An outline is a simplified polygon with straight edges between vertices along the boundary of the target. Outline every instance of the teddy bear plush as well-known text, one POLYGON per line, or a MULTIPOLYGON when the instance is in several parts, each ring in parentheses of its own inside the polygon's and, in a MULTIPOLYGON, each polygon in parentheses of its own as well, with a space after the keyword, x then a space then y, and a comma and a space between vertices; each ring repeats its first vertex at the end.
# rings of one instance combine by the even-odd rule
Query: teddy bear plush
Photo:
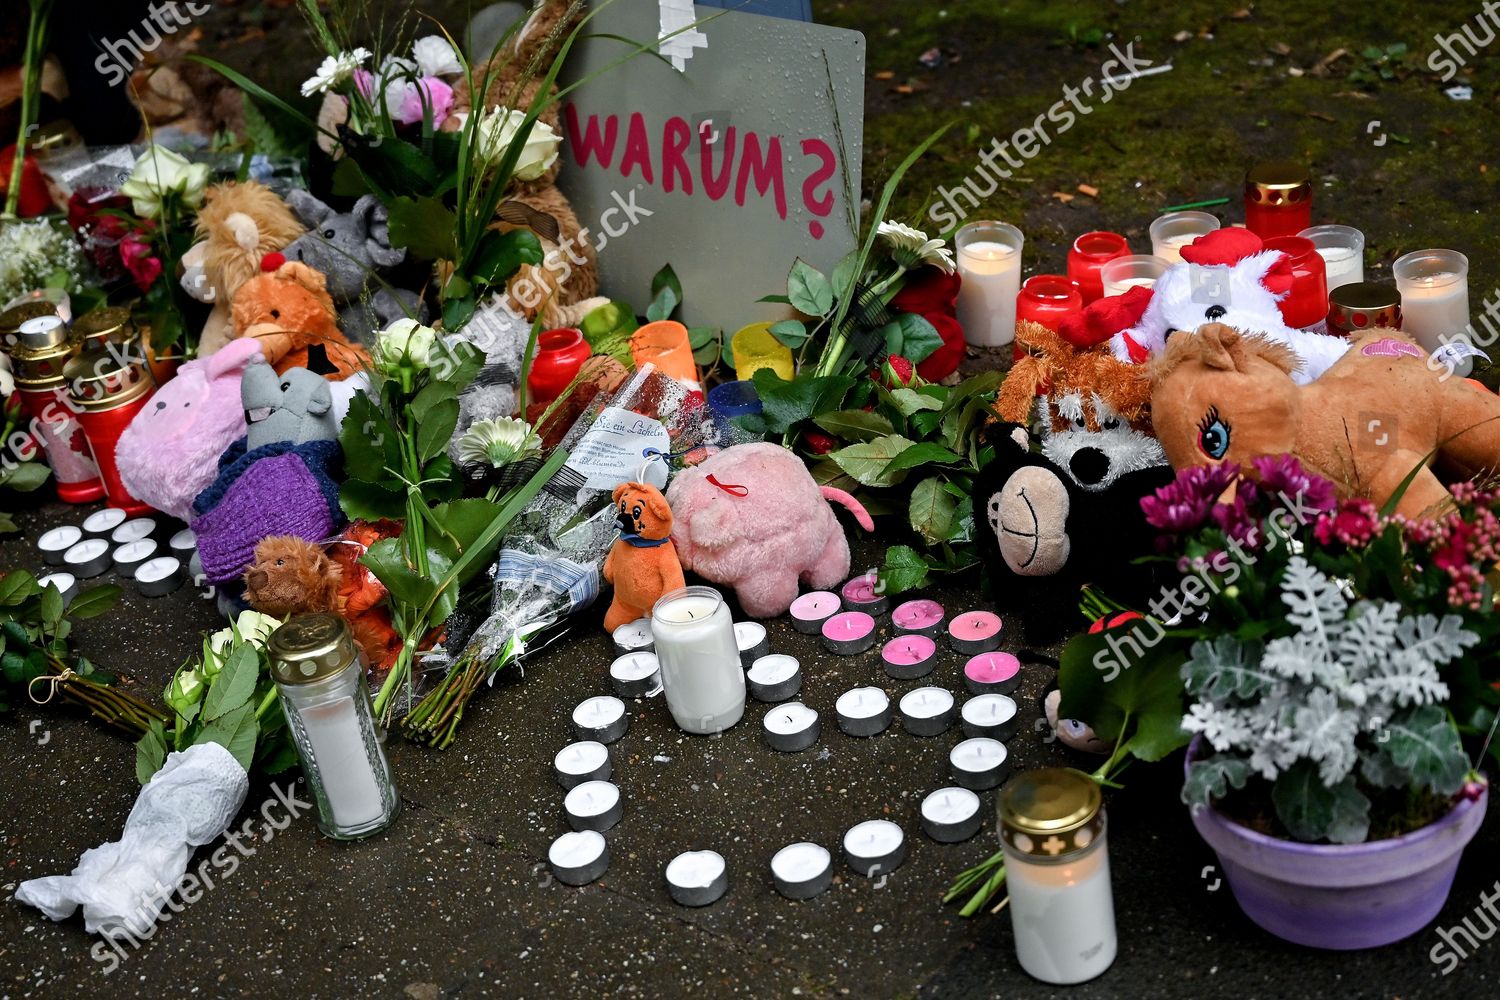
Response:
POLYGON ((305 230, 283 200, 264 185, 252 180, 209 186, 196 221, 197 241, 184 257, 183 287, 193 298, 213 306, 199 337, 198 357, 210 355, 227 344, 235 336, 231 312, 232 299, 242 285, 260 272, 261 263, 267 254, 281 250, 300 236, 305 230))
POLYGON ((828 502, 843 504, 867 532, 874 529, 873 521, 860 503, 844 491, 818 485, 798 456, 774 443, 748 443, 727 448, 675 476, 666 495, 677 517, 673 537, 683 566, 706 579, 733 586, 742 609, 754 618, 769 618, 785 613, 798 593, 799 579, 818 589, 830 589, 843 581, 849 573, 850 553, 844 532, 828 502))
POLYGON ((1395 505, 1398 512, 1412 517, 1452 499, 1430 467, 1434 457, 1454 475, 1468 479, 1500 469, 1500 397, 1451 374, 1404 335, 1389 329, 1372 329, 1352 342, 1347 353, 1312 384, 1299 385, 1293 377, 1298 359, 1286 345, 1260 335, 1248 335, 1223 324, 1209 323, 1190 334, 1175 334, 1151 367, 1153 420, 1165 453, 1175 468, 1228 462, 1247 467, 1256 456, 1294 453, 1305 468, 1332 481, 1343 497, 1364 497, 1383 506, 1413 470, 1418 472, 1395 505))
POLYGON ((286 202, 308 231, 282 249, 286 260, 307 265, 324 275, 326 291, 337 308, 337 325, 352 339, 368 344, 376 334, 401 317, 425 321, 426 309, 416 292, 390 287, 383 279, 406 259, 407 249, 391 246, 387 208, 374 195, 361 196, 349 212, 338 212, 306 191, 292 190, 286 202))
POLYGON ((199 358, 181 365, 176 376, 162 385, 123 431, 115 453, 121 479, 131 494, 163 512, 185 521, 193 516, 192 500, 216 478, 219 455, 246 432, 245 411, 240 404, 243 373, 256 362, 265 368, 260 352, 254 341, 238 341, 209 358, 199 358))
POLYGON ((660 596, 686 586, 683 571, 672 541, 673 515, 665 497, 652 484, 629 482, 618 485, 611 494, 622 536, 611 547, 602 569, 602 577, 614 587, 612 602, 605 615, 604 628, 610 632, 622 625, 649 616, 660 596))
POLYGON ((262 272, 247 281, 235 294, 232 310, 235 337, 254 338, 278 374, 297 367, 309 368, 309 349, 321 345, 327 364, 323 373, 337 381, 369 368, 371 360, 364 348, 350 342, 339 329, 337 315, 322 274, 305 264, 282 260, 280 254, 270 253, 262 262, 262 272))

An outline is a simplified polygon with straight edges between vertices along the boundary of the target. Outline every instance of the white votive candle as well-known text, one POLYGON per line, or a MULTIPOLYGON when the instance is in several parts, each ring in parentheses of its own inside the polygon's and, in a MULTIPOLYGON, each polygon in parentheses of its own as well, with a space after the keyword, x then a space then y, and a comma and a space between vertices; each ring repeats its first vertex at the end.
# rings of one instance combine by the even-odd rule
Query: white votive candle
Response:
POLYGON ((976 834, 982 824, 979 796, 973 791, 959 787, 947 787, 933 792, 923 799, 920 809, 923 830, 932 839, 941 843, 957 843, 967 840, 976 834))
POLYGON ((301 709, 299 713, 332 816, 334 826, 341 829, 359 828, 378 820, 384 815, 386 807, 384 796, 366 749, 356 706, 352 698, 343 698, 301 709))
POLYGON ((105 538, 91 537, 78 542, 65 551, 63 558, 63 564, 68 571, 80 579, 86 579, 100 575, 112 565, 109 542, 105 538))
POLYGON ((115 545, 125 544, 150 537, 157 529, 157 524, 153 519, 146 517, 132 518, 122 523, 111 532, 110 539, 115 545))
POLYGON ((851 869, 862 875, 871 877, 892 872, 901 864, 905 857, 907 847, 904 833, 898 825, 887 820, 869 820, 856 825, 847 831, 843 840, 845 858, 851 869))
POLYGON ((1329 291, 1346 284, 1364 282, 1363 259, 1365 240, 1363 233, 1352 227, 1340 225, 1319 225, 1303 230, 1296 235, 1310 240, 1324 260, 1326 271, 1326 286, 1329 291))
POLYGON ((1401 300, 1402 329, 1431 354, 1445 343, 1469 339, 1468 259, 1462 254, 1451 250, 1426 250, 1410 253, 1398 259, 1391 268, 1401 300))
POLYGON ((123 576, 132 577, 139 566, 155 556, 158 548, 157 542, 151 538, 142 538, 119 546, 114 550, 113 559, 115 571, 123 576))
POLYGON ((909 733, 919 736, 932 736, 941 734, 951 726, 955 715, 955 699, 949 691, 939 687, 930 686, 915 689, 902 696, 899 703, 899 709, 904 729, 909 733))
POLYGON ((632 652, 652 649, 654 643, 650 619, 643 618, 617 627, 611 635, 617 651, 622 654, 632 652))
POLYGON ((1220 228, 1221 223, 1214 215, 1200 211, 1181 211, 1162 215, 1152 222, 1149 230, 1152 243, 1152 255, 1167 261, 1169 265, 1182 262, 1181 250, 1199 237, 1220 228))
POLYGON ((1107 261, 1100 270, 1103 295, 1114 296, 1122 294, 1132 287, 1152 288, 1170 265, 1168 261, 1153 255, 1127 255, 1107 261))
POLYGON ((727 864, 720 853, 709 850, 684 852, 673 858, 665 868, 665 877, 672 899, 683 906, 703 906, 711 904, 723 896, 728 886, 727 864))
POLYGON ((610 696, 595 696, 580 703, 571 715, 574 729, 580 740, 591 740, 607 744, 619 739, 628 730, 629 718, 624 703, 618 698, 610 696))
POLYGON ((609 858, 606 840, 599 831, 583 830, 564 833, 553 842, 549 849, 548 858, 552 871, 559 881, 567 885, 576 886, 588 884, 602 876, 608 868, 609 858))
POLYGON ((667 705, 676 724, 685 731, 696 734, 719 733, 732 727, 742 718, 745 702, 746 684, 730 611, 718 591, 705 587, 685 587, 660 597, 653 610, 652 627, 667 705))
POLYGON ((569 790, 586 781, 595 780, 607 780, 611 773, 611 763, 607 746, 596 741, 586 740, 569 744, 554 757, 554 773, 563 788, 569 790))
POLYGON ((602 833, 616 825, 623 816, 623 805, 619 789, 611 782, 600 780, 593 780, 579 783, 567 793, 564 802, 565 815, 570 826, 576 830, 594 830, 602 833))
POLYGON ((611 683, 616 693, 622 697, 648 697, 660 690, 660 676, 658 658, 652 651, 638 651, 625 654, 615 659, 610 666, 611 683))
POLYGON ((178 589, 186 580, 186 574, 180 560, 172 556, 157 556, 139 565, 136 569, 134 579, 138 590, 143 596, 154 597, 164 596, 178 589))
POLYGON ((784 654, 771 654, 759 658, 752 665, 746 676, 750 692, 757 700, 765 702, 781 702, 793 697, 801 689, 802 679, 799 661, 794 657, 784 654))
POLYGON ((1020 288, 1023 235, 1015 226, 995 221, 980 221, 967 224, 955 235, 957 269, 962 279, 957 300, 956 314, 968 344, 993 347, 1011 343, 1014 338, 1016 321, 1016 303, 1020 288))
POLYGON ((129 515, 122 508, 108 507, 90 514, 84 521, 82 525, 83 534, 91 537, 108 538, 116 527, 128 519, 129 515))
POLYGON ((767 744, 773 749, 784 752, 802 752, 817 742, 820 732, 819 713, 798 701, 776 706, 765 715, 763 723, 767 744))
POLYGON ((767 630, 764 625, 757 622, 740 622, 733 625, 742 667, 747 668, 757 660, 770 652, 767 630))
POLYGON ((965 701, 961 710, 963 729, 966 735, 973 737, 983 736, 999 740, 1009 739, 1014 733, 1018 723, 1017 706, 1014 700, 1006 695, 995 693, 986 693, 974 696, 965 701))
POLYGON ((889 698, 882 689, 874 687, 857 687, 844 692, 836 701, 836 711, 839 728, 849 735, 864 737, 877 735, 889 726, 891 719, 889 698))
POLYGON ((38 540, 37 547, 45 562, 52 565, 61 565, 64 560, 64 553, 83 539, 83 533, 80 528, 70 525, 63 525, 43 533, 38 540))
POLYGON ((773 885, 780 894, 789 899, 800 900, 810 899, 820 894, 830 886, 832 878, 831 856, 828 850, 817 844, 809 842, 800 842, 785 846, 773 856, 770 863, 773 877, 773 885))
POLYGON ((980 792, 998 786, 1005 778, 1008 767, 1008 752, 1003 744, 991 738, 979 737, 965 740, 955 746, 949 755, 950 771, 957 783, 963 787, 980 792))
POLYGON ((37 581, 38 585, 45 589, 48 585, 56 587, 59 592, 65 607, 78 594, 77 580, 73 574, 66 572, 57 572, 40 577, 37 581))

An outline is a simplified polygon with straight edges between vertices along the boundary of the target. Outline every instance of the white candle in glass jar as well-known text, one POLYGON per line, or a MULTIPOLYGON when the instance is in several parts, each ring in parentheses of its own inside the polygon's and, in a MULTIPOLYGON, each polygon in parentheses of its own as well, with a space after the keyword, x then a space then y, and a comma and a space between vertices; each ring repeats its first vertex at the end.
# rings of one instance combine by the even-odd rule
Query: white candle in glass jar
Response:
POLYGON ((1325 263, 1327 289, 1331 291, 1343 285, 1363 282, 1363 256, 1365 241, 1363 233, 1353 227, 1341 225, 1319 225, 1302 230, 1297 236, 1311 240, 1325 263))
POLYGON ((999 346, 1013 342, 1016 322, 1016 302, 1020 287, 1023 236, 1019 229, 1005 223, 982 221, 965 225, 955 237, 957 269, 962 279, 957 301, 956 314, 968 343, 980 346, 999 346))
POLYGON ((377 778, 365 746, 355 703, 351 697, 303 708, 299 713, 335 826, 341 829, 357 828, 376 821, 384 814, 385 804, 380 782, 377 778))
POLYGON ((1392 266, 1393 277, 1401 297, 1402 330, 1432 353, 1444 344, 1459 340, 1468 341, 1469 320, 1468 259, 1456 251, 1438 249, 1412 252, 1398 259, 1392 266))
POLYGON ((652 631, 667 705, 677 725, 689 733, 708 734, 727 730, 739 721, 744 712, 746 685, 731 614, 720 593, 708 587, 686 587, 660 597, 652 614, 652 631))
POLYGON ((1215 216, 1202 211, 1180 211, 1163 215, 1154 220, 1149 229, 1152 245, 1152 255, 1173 264, 1182 263, 1181 249, 1190 244, 1199 237, 1220 228, 1221 224, 1215 216))

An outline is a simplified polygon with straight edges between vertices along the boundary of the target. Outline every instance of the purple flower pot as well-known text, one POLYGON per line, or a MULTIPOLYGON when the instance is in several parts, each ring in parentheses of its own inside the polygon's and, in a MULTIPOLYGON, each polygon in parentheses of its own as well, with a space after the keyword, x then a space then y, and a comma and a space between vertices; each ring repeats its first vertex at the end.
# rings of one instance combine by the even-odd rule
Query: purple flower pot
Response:
MULTIPOLYGON (((1349 950, 1382 946, 1417 933, 1438 914, 1447 899, 1463 849, 1478 831, 1487 807, 1488 787, 1476 800, 1461 800, 1444 818, 1402 837, 1349 845, 1306 844, 1267 836, 1234 823, 1212 808, 1194 809, 1191 816, 1198 832, 1215 851, 1236 901, 1251 920, 1274 935, 1305 946, 1335 950, 1349 950)), ((1187 763, 1196 759, 1202 747, 1200 735, 1189 748, 1187 763)))

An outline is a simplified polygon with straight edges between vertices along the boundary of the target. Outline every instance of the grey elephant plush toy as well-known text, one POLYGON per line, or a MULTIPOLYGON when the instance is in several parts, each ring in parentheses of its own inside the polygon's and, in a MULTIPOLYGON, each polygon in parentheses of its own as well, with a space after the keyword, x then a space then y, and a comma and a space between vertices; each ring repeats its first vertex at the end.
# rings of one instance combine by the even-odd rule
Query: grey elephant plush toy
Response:
POLYGON ((371 344, 374 334, 400 318, 410 317, 426 322, 426 309, 415 292, 389 287, 380 277, 406 260, 406 250, 390 244, 387 208, 373 195, 362 196, 348 213, 339 213, 306 191, 293 189, 285 200, 308 231, 281 250, 287 261, 300 261, 321 272, 326 279, 328 291, 339 311, 339 328, 351 339, 371 344))
POLYGON ((305 368, 292 368, 280 375, 263 359, 253 360, 241 378, 241 397, 246 416, 248 452, 279 441, 301 444, 311 441, 335 441, 340 433, 328 379, 305 368))

